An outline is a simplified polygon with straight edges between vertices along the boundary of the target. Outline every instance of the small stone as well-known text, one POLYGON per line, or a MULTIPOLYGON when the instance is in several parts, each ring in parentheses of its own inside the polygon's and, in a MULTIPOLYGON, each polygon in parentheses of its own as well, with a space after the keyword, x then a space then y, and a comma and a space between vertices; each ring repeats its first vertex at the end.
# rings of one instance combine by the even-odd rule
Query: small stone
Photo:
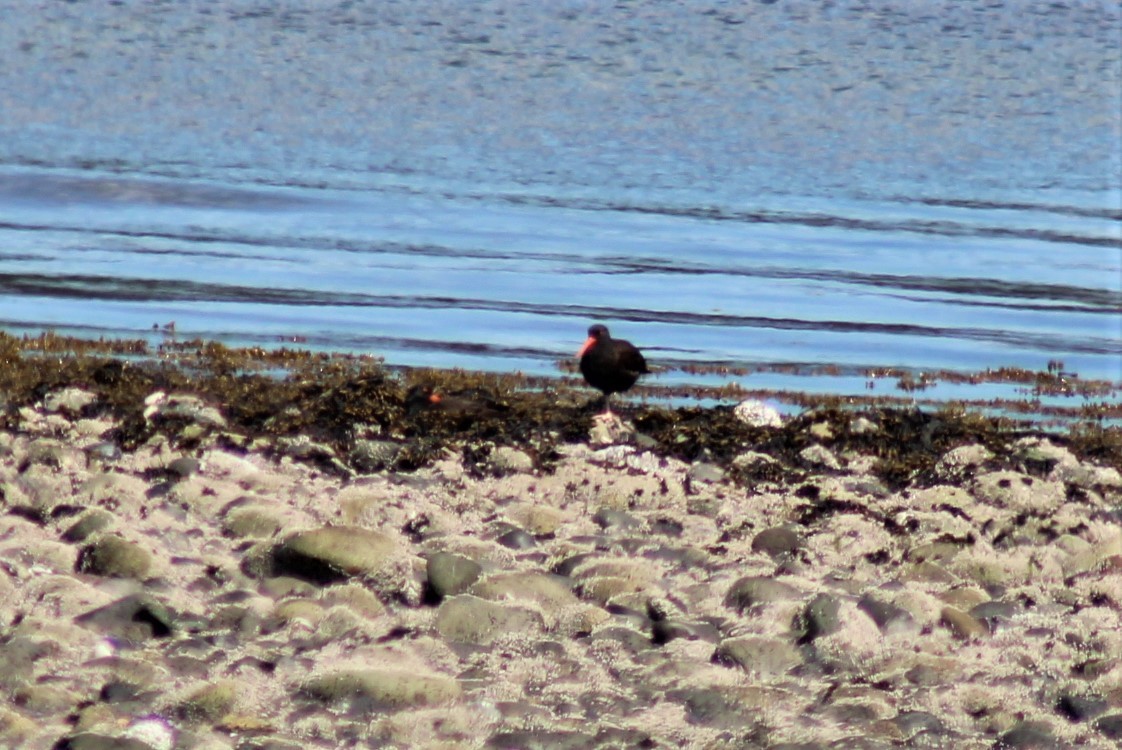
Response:
POLYGON ((613 419, 601 418, 596 419, 589 433, 589 444, 596 446, 604 446, 630 442, 634 437, 635 431, 633 426, 622 421, 617 415, 613 419))
POLYGON ((998 738, 993 746, 995 750, 1053 750, 1059 746, 1057 739, 1046 724, 1039 722, 1022 721, 998 738))
MULTIPOLYGON (((528 749, 571 750, 583 750, 594 747, 598 747, 595 736, 583 732, 560 730, 532 729, 526 730, 501 732, 490 737, 484 746, 488 750, 524 750, 528 749)), ((646 745, 636 744, 627 746, 642 747, 646 745)), ((618 745, 608 745, 614 747, 618 745)))
POLYGON ((819 440, 826 441, 831 441, 834 437, 834 432, 831 426, 828 422, 816 422, 809 427, 809 431, 812 436, 819 440))
POLYGON ((967 613, 950 606, 942 608, 940 615, 940 624, 944 625, 957 637, 964 640, 988 635, 989 630, 985 624, 967 613))
POLYGON ((867 594, 859 600, 857 607, 866 613, 874 622, 882 632, 888 633, 903 629, 911 629, 915 627, 914 619, 908 611, 891 603, 880 600, 867 594))
POLYGON ((874 422, 863 416, 860 416, 850 422, 850 433, 857 435, 863 435, 877 432, 882 428, 874 422))
POLYGON ((79 615, 75 620, 79 625, 90 626, 108 634, 133 642, 139 642, 153 637, 160 638, 170 636, 175 630, 174 619, 167 608, 161 602, 145 594, 134 594, 122 598, 103 606, 79 615))
POLYGON ((957 447, 944 454, 935 465, 933 474, 945 481, 960 481, 975 474, 980 467, 993 458, 993 453, 983 446, 978 444, 971 444, 957 447))
POLYGON ((152 565, 152 556, 150 552, 136 544, 112 533, 101 536, 81 550, 77 564, 78 572, 117 578, 129 578, 141 580, 146 577, 152 565))
POLYGON ((115 518, 114 514, 99 508, 94 508, 84 514, 63 532, 62 537, 67 542, 82 542, 99 532, 104 530, 111 526, 115 518))
POLYGON ((358 527, 332 526, 296 533, 277 546, 272 554, 275 571, 282 575, 291 575, 315 583, 324 584, 342 580, 351 576, 371 575, 377 572, 398 548, 394 538, 383 532, 358 527))
POLYGON ((507 446, 499 446, 492 451, 488 460, 492 469, 500 475, 514 473, 527 473, 533 471, 533 459, 523 451, 507 446))
POLYGON ((1100 733, 1107 738, 1118 742, 1122 742, 1122 713, 1115 713, 1100 718, 1095 721, 1093 727, 1100 733))
POLYGON ((755 552, 762 552, 775 559, 790 557, 802 547, 802 540, 796 532, 786 527, 774 527, 759 532, 752 541, 751 549, 755 552))
POLYGON ((348 456, 352 465, 361 472, 372 473, 392 467, 401 453, 402 445, 391 441, 382 440, 358 439, 354 444, 348 456))
POLYGON ((196 689, 174 706, 173 710, 178 717, 189 723, 216 722, 232 710, 235 705, 239 688, 237 683, 231 680, 223 680, 215 683, 204 685, 196 689))
POLYGON ((529 549, 537 546, 538 542, 533 536, 524 530, 515 528, 508 531, 497 538, 496 542, 505 547, 518 550, 529 549))
POLYGON ((436 614, 433 624, 442 637, 451 641, 486 646, 497 640, 513 635, 541 632, 545 626, 541 614, 530 609, 506 603, 493 602, 468 594, 462 594, 444 599, 436 614))
POLYGON ((791 585, 770 578, 759 576, 748 576, 737 580, 730 588, 725 597, 725 605, 741 613, 756 605, 787 599, 797 598, 801 593, 791 585))
POLYGON ((266 506, 260 505, 246 505, 233 508, 224 516, 222 530, 225 535, 236 538, 257 539, 267 539, 276 535, 283 525, 283 521, 277 512, 266 506))
POLYGON ((43 400, 43 410, 49 413, 63 413, 69 416, 75 416, 81 413, 84 408, 97 401, 96 394, 79 388, 67 387, 49 394, 43 400))
POLYGON ((810 642, 818 638, 836 632, 841 626, 840 615, 840 602, 833 596, 826 594, 818 594, 809 602, 796 620, 795 629, 800 633, 799 642, 804 643, 810 642))
POLYGON ((905 739, 909 739, 922 732, 936 735, 945 731, 945 725, 936 715, 923 711, 905 711, 900 713, 891 720, 900 731, 905 739))
POLYGON ((632 514, 611 508, 601 507, 593 516, 593 521, 604 530, 615 529, 630 529, 638 527, 640 523, 632 514))
POLYGON ((990 633, 995 632, 999 623, 1007 622, 1013 617, 1020 612, 1020 608, 1012 603, 997 601, 987 601, 972 607, 969 611, 969 615, 985 625, 990 633))
POLYGON ((198 472, 201 464, 199 460, 192 457, 185 456, 175 459, 167 464, 167 471, 173 475, 180 478, 185 478, 198 472))
POLYGON ((687 474, 688 478, 692 481, 707 483, 718 483, 724 479, 725 473, 724 469, 714 464, 705 462, 700 462, 692 465, 687 474))
POLYGON ((459 555, 443 552, 436 552, 429 557, 426 566, 427 582, 437 601, 462 593, 479 579, 483 568, 475 561, 459 555))
POLYGON ((1110 704, 1100 696, 1078 694, 1070 692, 1063 692, 1057 700, 1057 710, 1073 722, 1082 722, 1096 717, 1102 714, 1110 708, 1110 704))
POLYGON ((802 450, 799 454, 800 459, 807 464, 811 466, 833 470, 839 470, 841 465, 836 456, 829 450, 823 446, 818 444, 814 444, 802 450))
POLYGON ((119 460, 123 454, 117 443, 110 441, 101 441, 85 448, 86 455, 89 461, 94 461, 109 462, 119 460))
POLYGON ((802 659, 796 647, 786 641, 774 638, 758 636, 745 636, 723 640, 714 653, 713 660, 722 664, 737 666, 751 673, 770 675, 781 675, 801 663, 802 659))
POLYGON ((62 739, 53 747, 57 750, 157 750, 153 745, 140 739, 105 733, 100 731, 86 731, 72 734, 62 739))
POLYGON ((733 411, 735 416, 741 421, 751 426, 758 427, 781 427, 783 423, 782 416, 775 408, 764 402, 752 399, 748 399, 737 404, 733 411))
POLYGON ((335 672, 310 679, 300 689, 301 694, 327 704, 350 703, 352 711, 360 710, 371 714, 381 711, 437 705, 447 703, 459 697, 461 690, 455 679, 440 674, 424 674, 413 671, 378 669, 335 672))

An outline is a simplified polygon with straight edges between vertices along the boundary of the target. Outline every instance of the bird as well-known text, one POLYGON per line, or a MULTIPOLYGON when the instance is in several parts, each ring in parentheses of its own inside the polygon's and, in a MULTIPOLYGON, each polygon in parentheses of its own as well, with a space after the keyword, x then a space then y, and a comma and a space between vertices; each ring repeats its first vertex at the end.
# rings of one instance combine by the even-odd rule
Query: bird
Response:
POLYGON ((405 397, 406 410, 410 414, 438 414, 450 418, 454 421, 469 424, 478 419, 496 418, 502 416, 509 408, 479 390, 469 389, 453 395, 442 393, 429 384, 418 384, 410 388, 405 397))
POLYGON ((588 337, 578 352, 580 370, 587 383, 604 394, 605 410, 601 418, 614 418, 610 408, 610 396, 614 393, 626 392, 635 384, 640 375, 650 373, 646 361, 640 350, 628 341, 612 338, 607 327, 601 324, 593 324, 588 330, 588 337))

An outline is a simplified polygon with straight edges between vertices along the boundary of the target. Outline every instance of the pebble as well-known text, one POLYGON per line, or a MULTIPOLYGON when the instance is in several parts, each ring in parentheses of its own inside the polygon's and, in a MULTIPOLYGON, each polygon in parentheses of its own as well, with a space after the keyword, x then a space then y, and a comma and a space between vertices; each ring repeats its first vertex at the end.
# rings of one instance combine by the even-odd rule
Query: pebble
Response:
POLYGON ((300 687, 300 693, 327 704, 336 705, 348 703, 355 714, 371 716, 380 711, 391 711, 420 706, 434 706, 450 702, 459 697, 461 690, 455 679, 444 675, 392 669, 364 669, 332 672, 309 679, 300 687))
POLYGON ((388 533, 356 527, 331 526, 296 533, 277 545, 272 554, 274 570, 277 574, 293 576, 321 584, 336 582, 352 576, 372 575, 378 572, 398 547, 396 539, 388 533))
POLYGON ((462 593, 478 580, 482 572, 482 567, 476 562, 460 555, 442 552, 436 552, 429 556, 426 565, 426 575, 429 586, 437 601, 462 593))
POLYGON ((734 408, 734 414, 741 421, 751 426, 758 427, 781 427, 783 423, 782 415, 773 406, 761 401, 749 399, 740 402, 734 408))

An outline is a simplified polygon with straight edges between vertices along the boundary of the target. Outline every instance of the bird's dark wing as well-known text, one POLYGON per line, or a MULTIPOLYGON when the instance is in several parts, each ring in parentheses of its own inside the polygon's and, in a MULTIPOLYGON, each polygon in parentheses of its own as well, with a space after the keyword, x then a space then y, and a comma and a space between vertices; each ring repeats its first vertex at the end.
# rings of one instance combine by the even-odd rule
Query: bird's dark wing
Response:
POLYGON ((624 370, 638 374, 650 373, 645 359, 639 350, 632 345, 620 347, 618 354, 618 363, 624 370))

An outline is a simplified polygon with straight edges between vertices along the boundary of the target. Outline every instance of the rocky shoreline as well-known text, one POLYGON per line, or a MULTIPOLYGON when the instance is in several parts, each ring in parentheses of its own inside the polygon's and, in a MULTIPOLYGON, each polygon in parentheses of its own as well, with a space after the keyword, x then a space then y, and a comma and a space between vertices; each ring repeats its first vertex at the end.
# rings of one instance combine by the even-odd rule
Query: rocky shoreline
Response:
POLYGON ((820 408, 783 422, 736 410, 631 408, 624 426, 596 427, 587 394, 555 388, 527 394, 494 377, 426 373, 438 387, 463 386, 460 407, 412 408, 406 382, 372 365, 339 367, 312 357, 268 392, 262 378, 235 367, 174 368, 100 356, 32 360, 11 348, 0 352, 0 680, 9 699, 0 710, 0 747, 151 750, 373 747, 588 748, 1113 748, 1122 742, 1122 512, 1118 431, 1091 427, 1060 436, 959 411, 820 408))

